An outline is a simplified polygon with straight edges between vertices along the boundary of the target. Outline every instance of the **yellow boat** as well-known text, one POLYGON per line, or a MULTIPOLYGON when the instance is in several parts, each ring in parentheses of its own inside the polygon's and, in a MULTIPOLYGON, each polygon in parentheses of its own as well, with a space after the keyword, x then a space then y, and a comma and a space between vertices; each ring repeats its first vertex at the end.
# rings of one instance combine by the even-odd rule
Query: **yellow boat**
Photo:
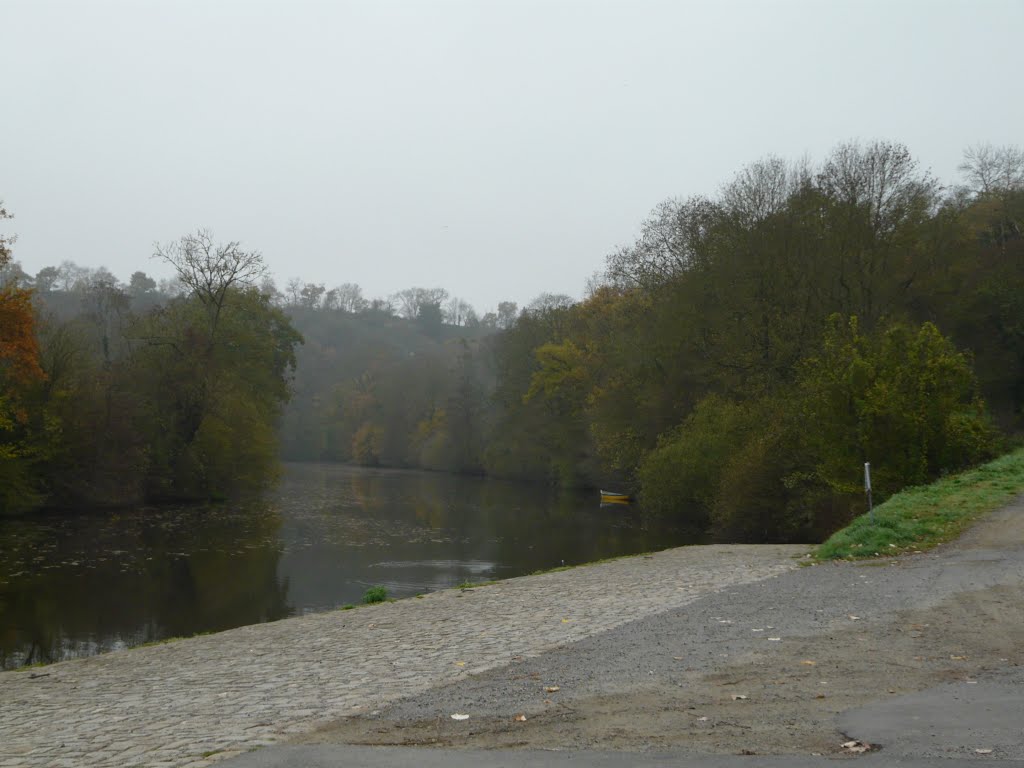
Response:
POLYGON ((630 504, 632 501, 632 497, 628 494, 619 493, 605 490, 600 491, 602 505, 603 504, 630 504))

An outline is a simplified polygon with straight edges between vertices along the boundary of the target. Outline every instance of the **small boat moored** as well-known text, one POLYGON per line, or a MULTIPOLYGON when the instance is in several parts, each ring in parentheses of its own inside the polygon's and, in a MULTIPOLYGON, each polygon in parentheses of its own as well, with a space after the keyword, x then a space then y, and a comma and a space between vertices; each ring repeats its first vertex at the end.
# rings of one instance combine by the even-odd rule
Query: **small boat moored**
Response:
POLYGON ((629 494, 620 493, 611 491, 601 490, 600 492, 602 504, 630 504, 633 500, 629 494))

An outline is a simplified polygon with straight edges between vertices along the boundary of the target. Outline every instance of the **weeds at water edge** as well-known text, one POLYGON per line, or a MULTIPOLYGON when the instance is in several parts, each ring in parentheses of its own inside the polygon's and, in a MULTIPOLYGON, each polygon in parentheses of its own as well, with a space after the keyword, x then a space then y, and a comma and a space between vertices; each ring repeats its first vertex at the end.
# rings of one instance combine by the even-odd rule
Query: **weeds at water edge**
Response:
POLYGON ((362 601, 365 604, 373 604, 387 601, 388 597, 387 589, 382 586, 373 586, 368 589, 363 596, 362 601))

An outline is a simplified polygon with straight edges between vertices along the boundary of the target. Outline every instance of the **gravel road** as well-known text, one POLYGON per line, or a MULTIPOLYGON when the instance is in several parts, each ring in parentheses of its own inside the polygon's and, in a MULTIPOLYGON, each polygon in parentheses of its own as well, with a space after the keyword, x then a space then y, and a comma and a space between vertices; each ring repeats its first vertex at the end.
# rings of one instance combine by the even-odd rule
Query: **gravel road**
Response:
POLYGON ((860 739, 890 758, 1024 759, 1024 666, 1024 501, 988 516, 958 542, 924 554, 856 563, 827 564, 793 570, 772 579, 741 585, 544 653, 394 702, 374 714, 344 718, 298 740, 299 744, 430 745, 436 747, 595 750, 655 753, 680 750, 697 754, 850 755, 843 743, 860 739))

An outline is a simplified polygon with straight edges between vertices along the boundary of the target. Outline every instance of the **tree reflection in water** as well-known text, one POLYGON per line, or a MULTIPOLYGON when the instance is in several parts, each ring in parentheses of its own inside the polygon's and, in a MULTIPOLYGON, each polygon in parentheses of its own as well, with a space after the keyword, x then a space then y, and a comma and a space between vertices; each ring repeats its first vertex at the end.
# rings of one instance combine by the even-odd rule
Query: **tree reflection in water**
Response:
POLYGON ((471 582, 511 577, 543 569, 696 542, 693 534, 647 517, 636 507, 601 509, 595 493, 557 493, 545 488, 489 479, 413 471, 364 469, 328 464, 288 464, 280 487, 262 503, 142 508, 113 513, 51 514, 0 520, 0 665, 6 668, 97 653, 163 639, 225 629, 358 602, 369 585, 385 585, 394 598, 471 582))
POLYGON ((288 584, 278 578, 281 517, 270 505, 262 504, 239 506, 228 505, 146 508, 118 512, 69 515, 53 513, 0 522, 0 665, 5 668, 88 655, 172 637, 189 635, 282 618, 293 612, 287 602, 288 584))

